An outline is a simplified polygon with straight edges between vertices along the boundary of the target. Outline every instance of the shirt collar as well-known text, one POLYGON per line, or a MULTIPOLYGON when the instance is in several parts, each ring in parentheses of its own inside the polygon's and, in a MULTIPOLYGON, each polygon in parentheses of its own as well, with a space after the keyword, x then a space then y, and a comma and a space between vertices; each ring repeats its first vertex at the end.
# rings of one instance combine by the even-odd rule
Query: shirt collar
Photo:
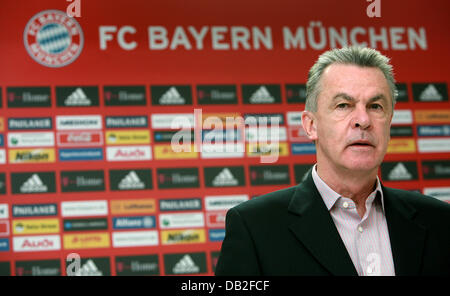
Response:
MULTIPOLYGON (((315 184, 329 212, 333 206, 334 206, 341 196, 327 185, 319 176, 316 170, 317 164, 315 164, 312 169, 312 177, 315 184)), ((381 183, 377 175, 376 180, 376 189, 368 196, 373 200, 378 196, 381 201, 382 209, 384 213, 384 203, 383 192, 381 189, 381 183)))

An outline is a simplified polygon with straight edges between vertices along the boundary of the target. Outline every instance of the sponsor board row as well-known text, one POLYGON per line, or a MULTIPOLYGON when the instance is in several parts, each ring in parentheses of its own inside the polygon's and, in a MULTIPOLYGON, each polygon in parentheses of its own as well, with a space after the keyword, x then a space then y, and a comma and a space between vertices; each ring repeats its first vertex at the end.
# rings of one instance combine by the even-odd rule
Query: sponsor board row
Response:
MULTIPOLYGON (((151 125, 153 129, 177 129, 181 128, 194 127, 194 123, 204 129, 212 129, 211 125, 219 123, 226 126, 259 125, 269 125, 273 124, 284 125, 284 113, 265 114, 255 113, 245 114, 243 119, 239 113, 211 113, 203 114, 201 109, 193 109, 199 111, 192 113, 155 113, 150 115, 151 121, 151 125)), ((56 130, 60 131, 81 130, 99 130, 103 128, 102 115, 55 115, 56 126, 56 130)), ((8 118, 8 123, 7 125, 9 130, 53 130, 53 122, 52 117, 18 117, 16 118, 8 118)), ((132 116, 105 116, 105 127, 108 129, 135 128, 148 128, 149 126, 147 115, 136 115, 132 116)), ((288 124, 293 125, 299 123, 301 112, 287 112, 288 124)), ((4 119, 0 117, 0 132, 5 129, 4 119)))
MULTIPOLYGON (((224 220, 226 209, 222 209, 224 210, 208 212, 204 215, 204 212, 174 213, 163 213, 159 214, 159 224, 157 225, 155 215, 135 216, 116 216, 112 218, 112 230, 156 229, 158 225, 159 229, 193 228, 210 227, 214 228, 221 227, 225 227, 224 220)), ((22 219, 13 219, 11 229, 12 235, 56 234, 62 231, 67 232, 86 231, 97 230, 109 230, 109 224, 106 217, 100 218, 62 219, 62 228, 60 225, 60 220, 56 218, 22 219)), ((0 236, 8 236, 10 233, 8 220, 0 219, 0 236)), ((235 200, 229 204, 237 205, 235 200)))
POLYGON ((12 275, 10 267, 14 266, 15 276, 58 276, 62 275, 77 276, 112 276, 115 269, 115 274, 120 276, 168 275, 199 274, 206 274, 210 270, 214 272, 219 254, 217 250, 210 253, 211 265, 209 269, 207 266, 206 252, 180 253, 172 253, 162 254, 161 260, 159 254, 132 255, 109 257, 83 257, 75 256, 66 260, 61 264, 60 259, 33 260, 18 260, 14 262, 0 260, 0 276, 8 276, 12 275), (114 266, 112 269, 111 261, 114 266))
MULTIPOLYGON (((25 194, 56 193, 55 172, 12 172, 10 176, 11 186, 11 190, 13 194, 25 194)), ((105 179, 103 170, 91 170, 87 171, 60 171, 60 184, 61 192, 105 191, 105 179)), ((199 168, 193 167, 189 168, 179 168, 175 169, 161 168, 156 169, 158 189, 185 188, 200 188, 200 183, 199 168)), ((152 169, 132 169, 130 170, 111 170, 109 173, 111 190, 137 190, 152 189, 152 169)), ((244 166, 229 166, 227 167, 205 167, 203 172, 207 173, 205 177, 205 187, 223 187, 246 186, 244 166)), ((289 185, 291 181, 288 165, 256 165, 249 167, 250 184, 255 186, 262 185, 289 185)), ((6 194, 6 175, 0 172, 0 193, 6 194)))
MULTIPOLYGON (((152 230, 118 231, 108 232, 88 232, 72 234, 31 235, 12 236, 12 252, 34 252, 68 250, 108 248, 141 247, 147 247, 163 245, 202 244, 207 242, 206 231, 204 228, 194 228, 190 229, 162 230, 152 230)), ((209 242, 221 242, 225 235, 224 229, 208 229, 209 242)), ((6 252, 10 251, 9 238, 0 238, 0 252, 6 252)))
MULTIPOLYGON (((63 162, 72 161, 100 161, 104 160, 113 162, 116 161, 148 161, 153 159, 158 160, 176 159, 219 158, 241 158, 245 156, 245 150, 248 157, 270 156, 272 155, 281 156, 289 156, 289 144, 281 142, 268 144, 252 143, 246 145, 242 144, 231 144, 221 145, 217 144, 209 145, 201 145, 197 151, 196 145, 154 145, 154 157, 152 151, 152 146, 147 145, 112 147, 106 147, 106 158, 104 157, 103 148, 94 148, 58 149, 58 158, 54 148, 14 149, 9 149, 8 154, 8 163, 12 164, 33 163, 53 163, 57 161, 63 162)), ((311 147, 304 151, 315 151, 312 144, 292 144, 293 154, 303 154, 302 150, 297 147, 311 147)), ((0 149, 2 152, 0 156, 0 163, 6 163, 6 153, 4 149, 0 149)))
MULTIPOLYGON (((242 130, 229 129, 221 130, 202 130, 200 135, 202 144, 208 144, 230 142, 242 142, 242 135, 245 134, 245 141, 250 143, 259 142, 267 143, 282 142, 288 141, 287 131, 286 127, 280 127, 251 127, 246 129, 244 134, 242 130)), ((8 148, 37 147, 55 147, 55 137, 53 132, 8 132, 7 139, 8 148)), ((56 138, 57 146, 62 147, 68 147, 103 146, 103 133, 100 131, 86 131, 56 132, 56 138)), ((128 130, 123 130, 105 131, 105 145, 131 145, 129 144, 143 145, 151 143, 150 130, 128 130)), ((158 131, 154 132, 154 137, 155 143, 167 143, 192 142, 196 141, 195 136, 193 131, 180 130, 182 131, 158 131)), ((310 141, 306 136, 301 126, 289 128, 289 140, 296 142, 306 142, 310 141)), ((0 134, 0 147, 4 147, 3 134, 0 134)))
MULTIPOLYGON (((241 127, 245 125, 250 126, 260 125, 261 126, 276 125, 301 126, 301 111, 286 111, 286 113, 245 113, 242 118, 240 113, 207 113, 203 114, 202 109, 194 109, 194 113, 154 113, 150 115, 150 120, 152 129, 157 130, 166 129, 170 130, 184 128, 194 128, 206 130, 211 129, 217 129, 217 124, 221 127, 241 127)), ((148 128, 149 124, 148 115, 118 116, 105 116, 105 121, 102 120, 102 115, 55 115, 56 131, 100 130, 105 126, 108 129, 137 128, 148 128)), ((408 109, 400 109, 393 112, 392 125, 423 124, 446 124, 450 123, 450 109, 426 110, 414 110, 414 116, 412 110, 408 109)), ((9 131, 24 130, 53 130, 53 121, 52 117, 10 117, 7 121, 7 127, 9 131)), ((5 125, 4 118, 0 117, 0 132, 5 131, 5 125)), ((430 132, 426 130, 423 132, 430 132)))
MULTIPOLYGON (((56 107, 100 107, 100 94, 98 86, 55 86, 56 107)), ((30 107, 52 107, 51 87, 6 87, 7 106, 11 108, 30 107)), ((138 86, 104 86, 102 90, 103 94, 103 101, 105 106, 147 106, 147 100, 146 85, 138 86)), ((152 105, 158 106, 193 105, 193 97, 191 85, 154 85, 149 88, 152 105)), ((196 85, 197 104, 201 105, 228 104, 238 104, 238 93, 236 85, 196 85)), ((242 100, 244 104, 280 104, 282 100, 281 84, 241 84, 242 100)), ((428 83, 412 83, 413 101, 418 102, 448 102, 447 84, 438 82, 428 83)), ((284 89, 287 103, 305 103, 306 97, 306 89, 305 84, 285 84, 284 89)), ((406 83, 398 83, 398 102, 408 102, 408 92, 406 83)))
MULTIPOLYGON (((226 143, 242 143, 245 136, 245 142, 251 143, 268 144, 273 144, 287 142, 311 142, 307 136, 301 125, 285 127, 279 126, 250 127, 244 130, 230 129, 223 129, 201 130, 197 139, 197 134, 192 130, 168 131, 155 131, 153 136, 155 144, 167 143, 188 145, 194 143, 199 143, 203 145, 209 144, 226 143)), ((56 132, 56 146, 61 147, 76 147, 103 146, 105 136, 106 141, 105 144, 109 146, 116 145, 140 145, 151 144, 150 130, 124 130, 106 131, 104 136, 101 131, 84 131, 56 132)), ((55 136, 53 132, 9 132, 7 136, 7 147, 11 149, 15 148, 32 147, 55 147, 55 136)), ((439 139, 450 137, 450 125, 417 125, 417 133, 420 139, 426 139, 432 137, 439 139)), ((391 126, 391 137, 413 137, 413 130, 411 126, 391 126)), ((0 148, 5 146, 3 134, 0 134, 0 148)), ((170 145, 160 146, 170 149, 170 145)))
MULTIPOLYGON (((248 195, 243 194, 239 195, 222 195, 206 196, 203 198, 185 198, 163 199, 156 200, 155 198, 127 199, 109 200, 109 208, 107 200, 62 201, 59 210, 57 203, 15 204, 11 205, 11 216, 9 212, 9 205, 6 203, 0 203, 0 219, 32 217, 54 217, 58 216, 60 211, 62 217, 92 217, 112 215, 142 215, 155 214, 159 209, 161 222, 161 228, 176 228, 180 221, 186 224, 186 219, 197 222, 192 222, 191 227, 196 227, 200 225, 204 226, 203 218, 199 217, 200 212, 191 212, 198 210, 204 210, 208 212, 216 212, 225 211, 249 199, 248 195), (181 212, 188 211, 191 213, 165 214, 161 212, 181 212)), ((115 229, 124 228, 139 225, 148 227, 156 225, 154 216, 133 216, 134 218, 124 219, 113 219, 113 224, 115 229)), ((97 227, 101 229, 108 226, 102 219, 97 219, 86 225, 80 222, 90 222, 87 220, 80 221, 76 220, 66 220, 68 224, 64 223, 64 230, 84 230, 83 226, 88 228, 97 227)), ((40 220, 39 218, 31 229, 40 229, 35 224, 39 224, 40 220)), ((59 223, 58 225, 51 228, 59 231, 59 223)), ((43 230, 47 231, 50 227, 44 227, 43 230)), ((31 218, 26 220, 33 222, 31 218)), ((23 222, 21 219, 17 222, 23 222)))
MULTIPOLYGON (((223 159, 251 157, 262 157, 273 158, 275 163, 279 157, 286 157, 290 155, 316 155, 316 147, 314 143, 298 143, 277 142, 273 143, 249 143, 245 145, 241 143, 198 145, 189 144, 163 145, 154 145, 152 154, 152 146, 146 145, 111 147, 106 147, 106 158, 102 148, 65 148, 57 149, 57 156, 54 148, 8 149, 8 162, 5 149, 0 149, 0 164, 21 164, 28 163, 33 164, 63 162, 100 161, 117 162, 163 160, 196 159, 223 159)), ((450 137, 444 138, 422 138, 415 140, 411 138, 397 139, 391 139, 388 145, 387 154, 422 153, 445 153, 450 152, 450 137)))
MULTIPOLYGON (((84 146, 103 146, 103 138, 107 139, 105 145, 118 145, 141 144, 150 144, 151 142, 149 130, 125 130, 107 131, 106 130, 104 138, 102 131, 92 131, 56 132, 56 138, 57 146, 63 147, 84 146)), ((55 136, 53 132, 9 132, 7 138, 8 148, 35 147, 51 147, 55 146, 55 136)))
MULTIPOLYGON (((419 164, 420 164, 422 171, 422 176, 424 180, 429 180, 450 179, 450 159, 443 159, 441 160, 424 160, 419 163, 416 161, 412 160, 390 161, 386 161, 381 164, 380 171, 381 181, 419 181, 419 164)), ((302 181, 306 176, 313 164, 294 164, 295 182, 298 183, 302 181)))
MULTIPOLYGON (((56 179, 55 172, 49 171, 45 172, 10 172, 11 194, 23 194, 56 193, 56 179)), ((105 175, 103 170, 88 170, 86 171, 60 171, 60 188, 62 192, 106 191, 105 175)), ((111 191, 132 190, 142 190, 153 189, 153 182, 152 169, 120 169, 118 170, 109 170, 109 187, 111 191)), ((185 188, 200 188, 200 181, 199 168, 195 167, 186 168, 156 168, 156 181, 158 189, 185 188)), ((204 186, 208 188, 246 186, 246 166, 218 166, 216 167, 203 167, 204 186)), ((276 185, 291 185, 291 177, 289 165, 248 165, 248 174, 251 186, 276 185)), ((422 176, 424 180, 443 179, 450 179, 450 160, 445 159, 437 160, 421 160, 422 176)), ((382 180, 393 180, 392 172, 387 172, 394 167, 404 166, 411 177, 396 178, 399 180, 418 180, 418 169, 415 161, 397 161, 395 162, 384 162, 381 166, 382 180)), ((294 171, 295 183, 300 182, 303 168, 309 169, 311 165, 294 164, 294 171)), ((6 194, 6 173, 0 173, 0 194, 6 194)))
MULTIPOLYGON (((159 229, 196 228, 207 226, 209 228, 225 228, 225 222, 226 210, 214 211, 205 213, 201 212, 161 214, 159 216, 159 229)), ((61 232, 59 219, 45 218, 39 219, 16 219, 12 220, 11 231, 9 221, 4 219, 0 220, 0 237, 5 237, 10 235, 10 231, 14 235, 56 234, 61 232)), ((124 216, 112 218, 112 230, 132 230, 153 229, 157 228, 155 215, 147 215, 145 216, 124 216)), ((64 219, 62 222, 64 232, 92 231, 109 229, 109 224, 107 218, 84 218, 80 219, 64 219)))
MULTIPOLYGON (((11 216, 9 210, 9 205, 5 203, 0 203, 0 219, 34 217, 57 217, 60 211, 63 218, 108 216, 108 214, 115 215, 145 215, 140 216, 113 218, 113 229, 140 228, 153 228, 156 224, 154 215, 158 210, 160 214, 160 228, 175 228, 181 225, 187 225, 191 227, 204 226, 204 221, 200 211, 205 210, 207 214, 206 218, 208 227, 218 226, 216 219, 222 219, 218 216, 213 217, 208 214, 212 212, 221 214, 230 208, 249 199, 248 195, 220 195, 191 198, 159 199, 149 198, 118 200, 110 200, 108 205, 108 200, 62 201, 59 211, 57 203, 15 204, 11 205, 11 216), (191 213, 163 214, 167 212, 182 212, 187 210, 191 213)), ((14 233, 22 232, 27 233, 35 231, 39 233, 51 231, 58 232, 60 228, 57 220, 27 219, 31 226, 27 227, 21 219, 14 219, 13 223, 14 233), (42 221, 47 221, 50 225, 39 226, 42 221), (57 225, 52 225, 52 221, 57 225)), ((100 219, 86 220, 68 219, 64 220, 64 231, 95 229, 99 230, 107 228, 107 222, 100 219)), ((411 163, 402 163, 389 168, 388 178, 392 181, 407 180, 414 178, 414 170, 412 170, 411 163)), ((445 197, 446 187, 424 188, 424 194, 436 197, 445 197), (441 193, 435 196, 429 192, 438 192, 437 188, 442 188, 441 193)), ((310 168, 300 167, 299 179, 305 176, 310 168)))

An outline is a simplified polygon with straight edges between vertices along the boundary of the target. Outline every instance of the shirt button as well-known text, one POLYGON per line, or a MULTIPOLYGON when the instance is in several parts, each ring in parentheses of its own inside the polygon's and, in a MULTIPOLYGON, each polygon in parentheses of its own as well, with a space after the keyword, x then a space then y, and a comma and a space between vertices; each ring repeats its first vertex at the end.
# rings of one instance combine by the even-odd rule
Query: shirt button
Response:
POLYGON ((349 203, 348 202, 344 202, 343 205, 344 208, 348 208, 349 207, 349 203))
POLYGON ((363 232, 363 228, 364 227, 360 226, 359 225, 358 230, 361 234, 363 232))

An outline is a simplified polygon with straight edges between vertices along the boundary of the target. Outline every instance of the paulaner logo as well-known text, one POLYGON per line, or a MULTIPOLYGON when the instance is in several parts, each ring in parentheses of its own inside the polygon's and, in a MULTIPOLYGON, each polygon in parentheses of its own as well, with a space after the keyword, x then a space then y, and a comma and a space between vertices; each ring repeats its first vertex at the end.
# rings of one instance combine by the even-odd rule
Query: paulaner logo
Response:
POLYGON ((24 31, 24 44, 27 51, 34 60, 43 66, 52 67, 63 67, 73 62, 81 53, 84 41, 83 32, 78 22, 73 18, 68 17, 64 12, 56 10, 46 10, 34 15, 27 24, 24 31))

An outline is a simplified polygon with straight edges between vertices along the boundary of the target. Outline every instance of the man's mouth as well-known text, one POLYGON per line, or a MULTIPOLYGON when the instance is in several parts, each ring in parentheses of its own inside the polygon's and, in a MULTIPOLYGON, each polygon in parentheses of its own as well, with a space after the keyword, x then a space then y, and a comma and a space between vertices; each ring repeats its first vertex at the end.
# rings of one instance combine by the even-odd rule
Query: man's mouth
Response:
POLYGON ((359 141, 355 141, 349 144, 348 146, 351 147, 374 147, 374 146, 370 141, 360 140, 359 141))

